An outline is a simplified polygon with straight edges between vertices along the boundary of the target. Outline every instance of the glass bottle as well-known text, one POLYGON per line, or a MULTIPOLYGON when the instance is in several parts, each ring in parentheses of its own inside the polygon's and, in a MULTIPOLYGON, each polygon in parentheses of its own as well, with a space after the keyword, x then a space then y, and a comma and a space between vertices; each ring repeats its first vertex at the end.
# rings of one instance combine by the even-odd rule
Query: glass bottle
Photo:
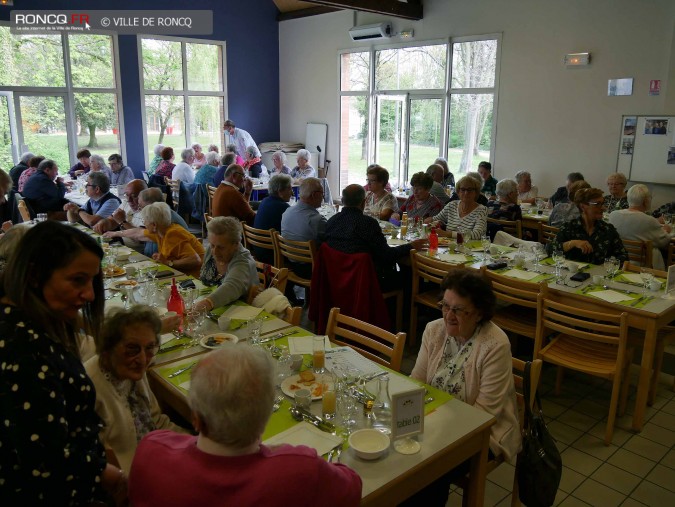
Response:
POLYGON ((172 281, 171 292, 169 297, 167 301, 167 310, 175 312, 181 317, 181 323, 178 330, 182 333, 183 329, 182 322, 185 310, 185 304, 178 290, 175 277, 174 277, 172 281))
POLYGON ((373 407, 373 413, 374 419, 372 427, 387 435, 391 434, 392 417, 391 404, 391 400, 389 392, 389 375, 384 375, 378 379, 378 392, 373 407))

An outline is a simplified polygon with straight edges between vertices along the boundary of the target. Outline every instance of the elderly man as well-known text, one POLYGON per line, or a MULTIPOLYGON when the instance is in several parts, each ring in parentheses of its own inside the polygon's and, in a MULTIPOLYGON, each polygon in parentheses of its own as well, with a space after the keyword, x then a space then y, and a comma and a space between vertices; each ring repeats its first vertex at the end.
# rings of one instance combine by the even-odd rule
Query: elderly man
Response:
POLYGON ((93 227, 94 231, 100 234, 120 228, 126 229, 144 226, 140 211, 139 196, 140 192, 148 188, 144 180, 136 179, 131 181, 126 185, 124 194, 126 198, 110 217, 103 220, 99 220, 93 227))
POLYGON ((111 185, 125 185, 136 177, 142 178, 142 173, 136 176, 132 169, 125 165, 124 165, 122 157, 118 154, 111 154, 108 159, 109 165, 112 172, 111 185))
POLYGON ((446 193, 442 184, 444 180, 444 170, 442 166, 438 164, 432 164, 426 169, 426 174, 432 177, 433 183, 430 194, 434 196, 444 205, 450 200, 450 196, 446 193))
POLYGON ((248 146, 254 146, 256 151, 256 156, 260 157, 260 152, 255 142, 250 134, 245 130, 235 127, 235 123, 229 119, 224 122, 224 131, 228 139, 226 139, 226 144, 234 144, 236 147, 236 153, 242 155, 245 153, 248 146))
POLYGON ((284 238, 296 241, 306 241, 313 240, 322 241, 324 236, 326 224, 326 219, 316 210, 322 205, 324 194, 321 182, 318 178, 311 177, 305 179, 301 184, 299 190, 299 201, 296 205, 289 208, 284 212, 281 218, 281 234, 284 238))
POLYGON ((111 216, 121 203, 120 199, 109 191, 110 187, 110 183, 108 178, 104 172, 90 172, 87 176, 86 193, 89 199, 83 208, 79 207, 76 203, 70 202, 66 203, 63 208, 67 213, 68 221, 72 223, 80 222, 90 227, 92 227, 102 220, 111 216))
POLYGON ((26 183, 23 190, 23 197, 29 200, 34 212, 39 213, 57 212, 60 214, 59 218, 64 215, 63 210, 63 206, 67 201, 64 197, 66 191, 66 187, 61 177, 58 177, 58 167, 55 161, 47 159, 42 161, 39 165, 36 172, 26 183))
POLYGON ((354 471, 342 464, 326 462, 310 447, 283 445, 271 448, 261 443, 261 437, 271 415, 274 396, 274 361, 265 350, 244 344, 226 346, 205 356, 192 371, 189 396, 193 425, 198 432, 197 436, 183 435, 164 430, 149 433, 138 446, 129 478, 129 500, 137 507, 160 505, 167 507, 190 505, 257 505, 269 507, 318 504, 324 507, 347 507, 359 505, 361 498, 361 479, 354 471), (162 473, 157 473, 157 465, 162 462, 162 473))
POLYGON ((569 190, 571 186, 575 182, 584 180, 583 175, 579 172, 570 172, 567 177, 566 185, 558 188, 548 201, 548 207, 553 208, 556 204, 570 202, 569 195, 569 190))
POLYGON ((12 189, 16 191, 18 190, 19 179, 21 175, 29 166, 29 162, 35 155, 31 152, 26 152, 21 155, 20 162, 9 170, 9 175, 12 180, 12 189))
MULTIPOLYGON (((268 187, 269 195, 261 201, 255 216, 254 227, 258 229, 268 230, 273 229, 280 232, 281 228, 282 215, 289 207, 288 201, 293 194, 292 185, 292 178, 284 174, 275 174, 269 181, 268 187)), ((255 246, 251 249, 253 254, 258 261, 270 264, 274 264, 274 258, 273 251, 255 246)))
POLYGON ((251 208, 249 202, 252 190, 252 181, 245 178, 244 170, 239 164, 231 164, 224 173, 224 179, 217 189, 212 200, 212 211, 214 216, 232 216, 253 226, 256 212, 251 208), (243 185, 245 193, 241 194, 239 190, 243 185))
POLYGON ((411 249, 421 249, 426 243, 427 239, 418 239, 408 244, 390 247, 378 223, 374 218, 364 215, 365 197, 365 191, 361 185, 353 184, 346 186, 342 193, 343 210, 329 219, 326 225, 325 238, 326 243, 333 249, 346 253, 369 253, 373 259, 382 291, 392 290, 403 282, 398 279, 395 263, 398 258, 408 256, 411 249))
POLYGON ((237 155, 232 152, 228 152, 223 155, 221 159, 221 163, 213 177, 212 181, 212 185, 218 187, 223 181, 225 172, 229 166, 236 163, 237 155))
POLYGON ((171 179, 174 180, 180 180, 186 185, 190 185, 194 182, 195 172, 192 167, 195 157, 195 151, 191 148, 186 148, 181 151, 181 161, 173 169, 171 179))

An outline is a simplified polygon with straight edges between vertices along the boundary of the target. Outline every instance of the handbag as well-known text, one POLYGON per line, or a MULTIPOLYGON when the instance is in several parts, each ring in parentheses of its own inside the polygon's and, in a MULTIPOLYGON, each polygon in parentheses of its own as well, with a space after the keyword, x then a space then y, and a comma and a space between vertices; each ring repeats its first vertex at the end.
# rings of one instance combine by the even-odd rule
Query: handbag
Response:
POLYGON ((522 450, 518 455, 516 469, 520 501, 529 507, 547 507, 553 505, 561 478, 562 470, 562 460, 554 439, 550 434, 545 423, 538 391, 535 392, 535 405, 534 410, 530 410, 530 373, 531 363, 527 362, 525 366, 524 378, 525 422, 523 433, 522 450))

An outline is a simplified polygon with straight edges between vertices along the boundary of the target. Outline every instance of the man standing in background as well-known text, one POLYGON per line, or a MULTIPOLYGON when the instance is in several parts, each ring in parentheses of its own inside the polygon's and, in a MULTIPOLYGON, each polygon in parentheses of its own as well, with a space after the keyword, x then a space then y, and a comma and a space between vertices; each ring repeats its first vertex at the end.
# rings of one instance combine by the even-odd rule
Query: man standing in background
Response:
POLYGON ((256 156, 260 157, 261 155, 256 143, 248 132, 242 129, 235 127, 235 123, 229 119, 224 122, 224 132, 228 137, 226 140, 226 144, 235 144, 237 148, 237 153, 243 156, 246 152, 246 148, 249 146, 254 146, 256 150, 256 156))

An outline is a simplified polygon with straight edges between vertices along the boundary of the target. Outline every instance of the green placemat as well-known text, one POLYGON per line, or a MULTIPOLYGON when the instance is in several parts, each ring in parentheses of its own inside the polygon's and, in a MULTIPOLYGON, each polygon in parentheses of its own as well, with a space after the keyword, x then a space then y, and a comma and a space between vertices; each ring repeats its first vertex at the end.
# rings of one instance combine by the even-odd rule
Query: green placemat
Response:
POLYGON ((166 353, 175 352, 181 349, 173 349, 163 353, 162 349, 172 347, 178 345, 183 345, 187 346, 188 344, 192 342, 192 338, 187 336, 183 336, 179 337, 176 337, 169 340, 163 344, 160 348, 158 355, 161 355, 166 353))
MULTIPOLYGON (((639 287, 643 287, 643 284, 631 281, 623 276, 623 272, 619 271, 612 279, 614 281, 639 287)), ((658 277, 653 278, 658 281, 662 284, 665 284, 666 279, 658 277)), ((637 272, 633 274, 638 274, 637 272)))

